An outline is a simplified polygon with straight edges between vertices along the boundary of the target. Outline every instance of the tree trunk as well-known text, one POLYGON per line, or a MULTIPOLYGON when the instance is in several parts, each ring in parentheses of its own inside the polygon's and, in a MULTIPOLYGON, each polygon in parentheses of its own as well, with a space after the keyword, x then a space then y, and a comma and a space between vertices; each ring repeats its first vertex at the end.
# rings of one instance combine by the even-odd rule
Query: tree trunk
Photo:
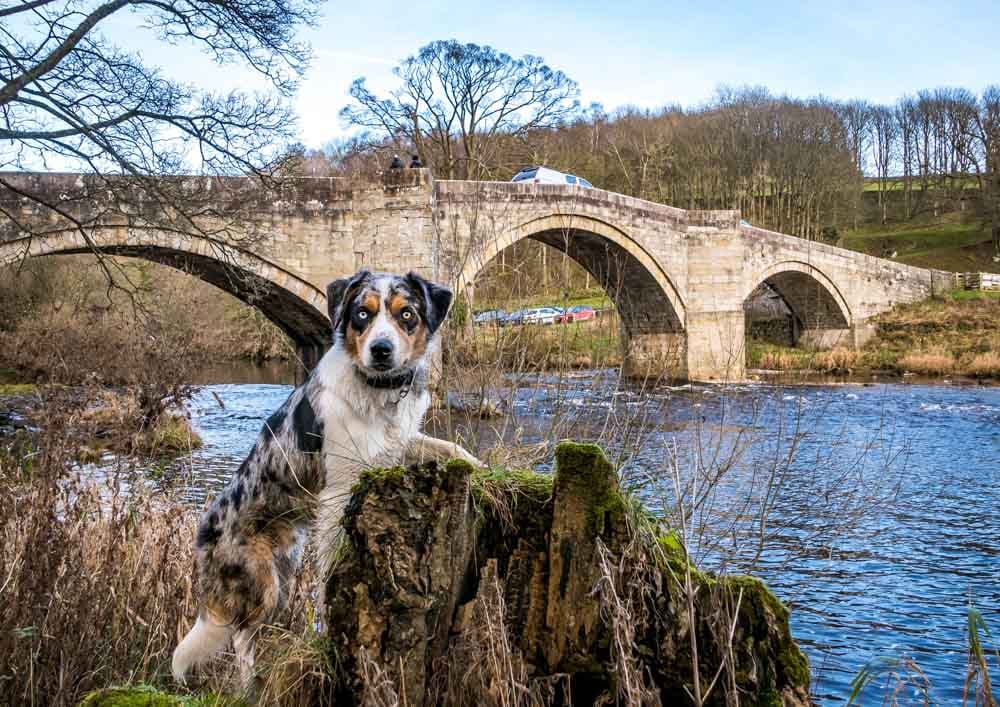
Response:
POLYGON ((596 446, 561 443, 554 477, 524 472, 480 474, 464 463, 366 472, 357 486, 344 516, 345 546, 327 583, 330 666, 334 666, 338 705, 513 705, 625 703, 630 704, 688 704, 685 689, 692 690, 692 655, 697 655, 703 694, 724 661, 728 668, 703 703, 722 706, 738 689, 741 704, 808 705, 809 669, 788 631, 788 610, 757 580, 745 577, 711 578, 692 569, 675 534, 658 536, 648 518, 620 494, 614 469, 596 446), (695 578, 695 593, 684 591, 686 573, 695 578), (691 627, 689 604, 695 606, 695 625, 691 627))

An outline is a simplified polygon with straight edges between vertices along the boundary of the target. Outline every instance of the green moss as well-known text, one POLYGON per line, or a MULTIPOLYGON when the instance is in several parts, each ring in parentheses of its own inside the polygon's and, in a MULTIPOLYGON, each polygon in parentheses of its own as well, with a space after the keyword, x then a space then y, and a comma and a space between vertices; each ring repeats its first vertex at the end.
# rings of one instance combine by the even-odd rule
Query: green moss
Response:
POLYGON ((768 688, 760 692, 752 703, 752 707, 783 707, 783 701, 780 694, 774 688, 768 688))
POLYGON ((743 592, 744 602, 751 602, 756 606, 760 606, 766 609, 773 617, 782 622, 787 622, 789 614, 787 607, 769 590, 764 582, 756 577, 740 575, 726 577, 725 584, 736 594, 741 588, 743 592))
POLYGON ((689 560, 684 550, 683 543, 677 531, 671 531, 657 537, 656 541, 661 553, 652 553, 660 570, 666 572, 678 582, 683 583, 687 572, 690 572, 693 583, 704 589, 710 589, 720 581, 715 575, 699 570, 695 564, 689 560))
POLYGON ((185 696, 166 693, 147 685, 108 688, 87 694, 80 707, 211 707, 234 706, 240 704, 235 700, 214 695, 197 696, 193 695, 185 696))
POLYGON ((382 467, 366 469, 360 473, 359 480, 352 486, 351 493, 357 493, 374 485, 388 482, 395 484, 401 482, 407 472, 402 466, 395 466, 393 467, 382 467))
POLYGON ((778 664, 788 683, 792 685, 808 688, 810 683, 810 672, 807 658, 798 646, 790 638, 778 655, 778 664))
POLYGON ((548 534, 552 520, 552 500, 554 489, 554 480, 551 474, 541 474, 526 470, 509 470, 494 469, 477 471, 471 478, 471 491, 477 508, 481 539, 487 546, 498 547, 502 545, 506 547, 504 538, 514 529, 518 537, 530 539, 534 542, 541 542, 548 534))
MULTIPOLYGON (((371 468, 362 471, 357 482, 350 488, 353 495, 367 490, 374 486, 393 487, 401 487, 410 475, 407 469, 401 466, 371 468)), ((446 477, 463 477, 471 475, 474 471, 472 465, 462 460, 454 459, 441 466, 437 467, 438 478, 442 478, 442 474, 446 477)), ((428 471, 434 468, 429 466, 428 471)))
POLYGON ((690 568, 692 579, 694 583, 705 589, 711 589, 720 581, 714 574, 707 572, 700 571, 693 563, 690 563, 690 568))
POLYGON ((679 536, 676 531, 672 531, 664 535, 659 537, 658 542, 664 551, 671 557, 684 557, 683 547, 679 536))
POLYGON ((459 477, 472 476, 475 471, 474 467, 469 463, 460 459, 450 459, 445 464, 445 470, 449 475, 459 477))
POLYGON ((548 474, 541 474, 531 471, 513 471, 510 476, 515 480, 518 491, 540 504, 546 503, 552 496, 554 492, 554 477, 548 474))
POLYGON ((614 470, 601 448, 597 444, 562 441, 557 445, 555 453, 557 468, 557 476, 571 475, 575 478, 585 482, 589 480, 597 484, 606 485, 606 477, 614 474, 614 470))
POLYGON ((795 643, 788 631, 789 610, 767 587, 759 578, 746 576, 731 576, 724 580, 726 586, 735 592, 743 591, 740 613, 746 624, 749 641, 766 637, 773 641, 778 641, 776 648, 777 665, 780 672, 784 677, 784 682, 793 686, 808 687, 810 680, 809 666, 806 657, 795 643), (784 635, 776 636, 768 629, 774 625, 784 629, 784 635))
POLYGON ((556 447, 556 487, 563 485, 571 486, 576 494, 586 499, 589 521, 594 531, 599 534, 622 523, 628 508, 625 500, 619 490, 615 471, 600 447, 594 444, 563 441, 556 447))
POLYGON ((0 397, 5 397, 30 394, 34 392, 38 389, 38 386, 31 384, 0 384, 0 397))

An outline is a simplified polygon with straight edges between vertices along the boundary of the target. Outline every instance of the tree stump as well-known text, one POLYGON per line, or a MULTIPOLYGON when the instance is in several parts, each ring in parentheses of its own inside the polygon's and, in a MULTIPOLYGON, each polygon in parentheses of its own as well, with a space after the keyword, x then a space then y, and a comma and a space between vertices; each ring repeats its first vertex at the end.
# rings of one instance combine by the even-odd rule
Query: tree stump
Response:
POLYGON ((810 675, 805 658, 790 636, 787 609, 757 580, 746 577, 715 578, 691 567, 676 535, 662 534, 640 506, 620 493, 614 469, 597 446, 562 442, 557 449, 554 477, 527 472, 480 472, 461 462, 365 472, 357 486, 344 516, 345 543, 326 585, 328 636, 339 704, 392 705, 693 704, 695 653, 703 704, 759 705, 806 705, 810 675))

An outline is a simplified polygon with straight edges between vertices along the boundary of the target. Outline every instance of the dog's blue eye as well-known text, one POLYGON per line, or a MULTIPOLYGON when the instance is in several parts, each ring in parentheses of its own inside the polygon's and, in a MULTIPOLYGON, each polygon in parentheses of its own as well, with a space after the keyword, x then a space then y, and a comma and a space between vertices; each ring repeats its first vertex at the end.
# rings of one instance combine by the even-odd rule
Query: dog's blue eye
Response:
POLYGON ((369 315, 368 315, 367 311, 362 310, 357 313, 358 318, 362 320, 366 320, 367 319, 369 315))
POLYGON ((412 311, 408 310, 404 310, 401 315, 403 320, 407 320, 408 321, 412 319, 413 315, 412 311))

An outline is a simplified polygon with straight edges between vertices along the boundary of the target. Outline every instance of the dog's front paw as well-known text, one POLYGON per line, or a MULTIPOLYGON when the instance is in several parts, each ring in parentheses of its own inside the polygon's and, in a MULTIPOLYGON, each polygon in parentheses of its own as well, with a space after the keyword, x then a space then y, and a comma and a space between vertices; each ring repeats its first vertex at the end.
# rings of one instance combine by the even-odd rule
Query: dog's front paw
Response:
POLYGON ((485 468, 487 465, 474 456, 466 450, 456 445, 454 452, 455 452, 455 458, 459 459, 477 468, 485 468))

